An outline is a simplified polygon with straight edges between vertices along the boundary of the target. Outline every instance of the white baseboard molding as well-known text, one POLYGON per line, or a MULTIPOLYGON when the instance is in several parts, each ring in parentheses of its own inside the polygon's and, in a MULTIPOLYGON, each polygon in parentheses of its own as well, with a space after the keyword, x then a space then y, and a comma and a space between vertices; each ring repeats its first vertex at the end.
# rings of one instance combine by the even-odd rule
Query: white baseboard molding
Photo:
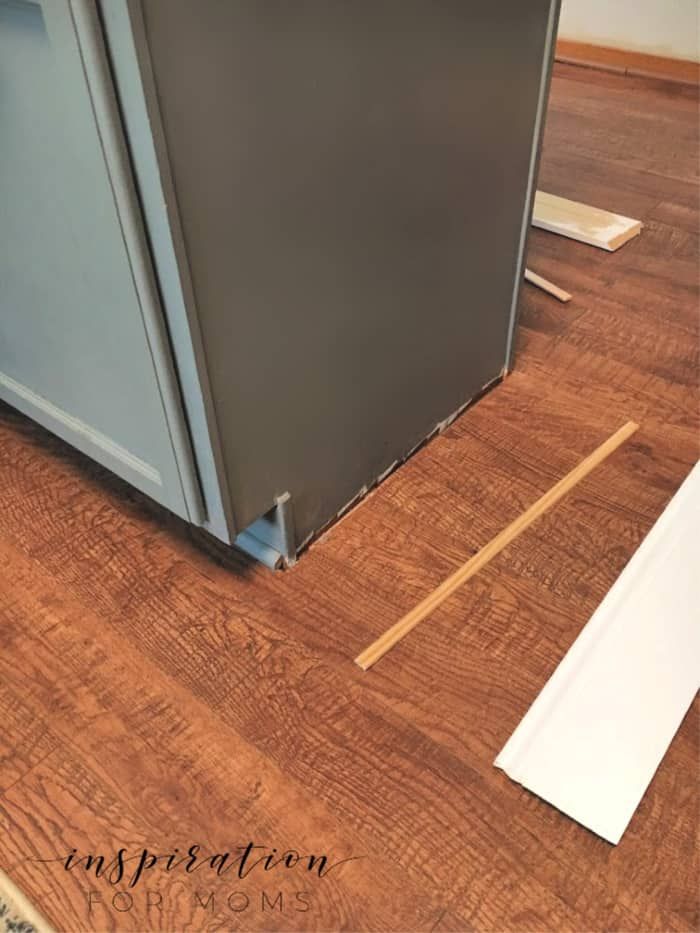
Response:
POLYGON ((618 843, 700 686, 700 574, 697 564, 697 542, 700 525, 700 465, 696 465, 572 646, 494 762, 513 779, 611 843, 618 843))

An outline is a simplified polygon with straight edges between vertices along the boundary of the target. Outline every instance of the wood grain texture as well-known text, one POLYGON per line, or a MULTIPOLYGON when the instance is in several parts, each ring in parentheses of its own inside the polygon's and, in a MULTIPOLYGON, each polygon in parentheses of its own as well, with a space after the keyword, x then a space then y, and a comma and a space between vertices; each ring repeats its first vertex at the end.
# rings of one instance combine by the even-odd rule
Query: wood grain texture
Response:
POLYGON ((539 185, 587 203, 612 203, 645 223, 644 234, 612 255, 533 229, 529 260, 544 276, 567 283, 577 298, 566 310, 536 289, 523 290, 515 370, 505 381, 417 454, 316 544, 292 571, 276 575, 210 543, 6 407, 0 419, 0 777, 1 865, 59 930, 595 930, 697 930, 698 924, 696 829, 700 711, 696 701, 616 850, 494 770, 491 762, 698 456, 697 96, 687 88, 579 68, 556 66, 539 185), (139 885, 131 911, 116 911, 106 885, 95 883, 104 900, 87 915, 85 878, 31 859, 55 856, 69 845, 94 852, 141 845, 157 851, 194 842, 223 848, 251 838, 263 844, 362 856, 311 886, 307 912, 261 910, 260 889, 294 894, 296 879, 249 881, 250 909, 234 915, 225 898, 237 885, 163 873, 146 885, 162 898, 162 910, 152 906, 139 885), (350 659, 568 471, 627 416, 643 426, 623 447, 437 611, 430 621, 365 677, 350 659), (214 910, 197 905, 192 888, 216 892, 214 910))

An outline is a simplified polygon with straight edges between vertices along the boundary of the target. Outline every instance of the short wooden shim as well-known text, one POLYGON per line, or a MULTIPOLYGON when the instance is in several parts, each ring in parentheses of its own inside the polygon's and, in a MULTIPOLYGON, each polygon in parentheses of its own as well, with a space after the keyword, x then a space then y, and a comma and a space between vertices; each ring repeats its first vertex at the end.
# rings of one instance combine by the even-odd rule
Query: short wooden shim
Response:
POLYGON ((563 496, 632 435, 638 428, 637 424, 630 421, 625 424, 502 531, 415 607, 360 654, 354 661, 364 670, 368 670, 392 647, 469 579, 473 576, 542 514, 558 502, 563 496))
POLYGON ((567 302, 572 298, 571 294, 538 274, 526 268, 524 274, 525 280, 538 287, 562 302, 567 302))

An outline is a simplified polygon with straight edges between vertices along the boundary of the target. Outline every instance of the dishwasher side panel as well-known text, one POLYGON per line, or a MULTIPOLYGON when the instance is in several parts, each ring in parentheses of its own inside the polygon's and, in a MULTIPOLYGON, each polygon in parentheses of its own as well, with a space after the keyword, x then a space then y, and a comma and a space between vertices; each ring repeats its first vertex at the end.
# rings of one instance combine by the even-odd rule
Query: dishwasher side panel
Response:
POLYGON ((226 478, 237 528, 243 528, 290 493, 299 544, 450 416, 504 372, 509 352, 540 125, 558 8, 556 0, 455 2, 451 0, 301 0, 290 3, 130 0, 139 9, 179 214, 226 478))

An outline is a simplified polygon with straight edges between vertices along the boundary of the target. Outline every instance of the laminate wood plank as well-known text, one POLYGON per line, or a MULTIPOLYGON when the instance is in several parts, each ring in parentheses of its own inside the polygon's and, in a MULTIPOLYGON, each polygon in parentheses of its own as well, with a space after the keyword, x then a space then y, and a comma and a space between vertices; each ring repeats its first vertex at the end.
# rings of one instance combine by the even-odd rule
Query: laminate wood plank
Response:
MULTIPOLYGON (((605 82, 606 92, 601 94, 601 83, 580 81, 580 69, 570 69, 562 83, 565 95, 558 95, 556 82, 548 113, 548 129, 556 132, 557 158, 596 160, 589 173, 588 184, 593 184, 596 173, 602 174, 612 166, 629 173, 630 179, 639 171, 657 178, 657 190, 674 189, 679 182, 697 182, 698 166, 694 151, 697 144, 697 92, 662 82, 652 82, 612 76, 605 82), (624 109, 624 119, 614 119, 624 109)), ((572 172, 558 174, 574 187, 581 183, 572 172)), ((537 186, 549 191, 545 186, 541 177, 537 186)), ((618 210, 626 211, 622 203, 616 206, 618 210)))
MULTIPOLYGON (((247 826, 254 827, 250 836, 306 851, 327 852, 334 860, 362 856, 324 879, 301 880, 301 890, 307 890, 310 917, 297 918, 295 894, 300 885, 298 877, 276 878, 266 889, 282 890, 289 907, 284 916, 308 928, 356 928, 367 922, 381 929, 393 923, 429 929, 440 905, 413 887, 391 861, 376 858, 371 840, 361 832, 341 833, 334 817, 221 722, 187 692, 159 672, 81 605, 67 601, 48 630, 34 633, 30 622, 37 599, 28 589, 24 603, 27 617, 13 626, 22 673, 0 659, 1 676, 17 690, 26 681, 32 686, 26 701, 38 709, 50 708, 53 727, 64 743, 60 753, 63 757, 67 747, 92 763, 91 777, 99 791, 121 800, 122 788, 129 788, 127 809, 142 814, 137 843, 157 852, 170 845, 196 842, 208 851, 221 852, 247 841, 247 826), (365 904, 362 916, 353 912, 365 885, 380 885, 383 899, 365 904), (129 696, 129 680, 136 675, 142 686, 137 697, 129 696), (73 684, 82 672, 84 679, 80 691, 60 689, 62 684, 73 684), (79 719, 84 727, 76 736, 74 724, 79 719)), ((29 558, 13 555, 13 572, 18 584, 31 583, 41 592, 42 572, 29 558)), ((176 912, 163 915, 163 929, 182 928, 191 920, 168 887, 162 893, 176 912)), ((87 812, 81 813, 91 847, 102 844, 95 834, 104 830, 87 812)), ((4 797, 10 818, 22 823, 24 808, 11 793, 4 797)), ((215 878, 219 902, 228 893, 215 878)), ((192 910, 197 907, 193 889, 186 900, 192 910)), ((141 911, 134 915, 143 923, 141 911)))
MULTIPOLYGON (((626 313, 627 305, 617 299, 600 296, 598 307, 579 319, 579 326, 568 334, 566 339, 574 347, 583 350, 591 349, 612 359, 621 364, 626 364, 633 354, 638 371, 685 387, 689 393, 693 393, 696 382, 699 348, 694 344, 690 333, 681 328, 659 328, 658 332, 648 326, 648 321, 634 320, 634 314, 626 313), (601 334, 601 327, 604 320, 605 332, 601 334), (630 323, 637 323, 638 327, 631 327, 630 323)), ((657 314, 663 315, 660 308, 657 314)))
POLYGON ((20 695, 8 690, 6 684, 0 683, 0 771, 0 795, 17 783, 36 765, 56 748, 57 740, 48 727, 43 717, 35 714, 20 695))
MULTIPOLYGON (((125 885, 114 887, 79 872, 67 872, 63 866, 65 857, 75 848, 82 853, 103 853, 111 858, 123 845, 136 852, 149 844, 142 827, 143 816, 134 813, 122 795, 114 796, 68 745, 62 745, 29 774, 26 781, 15 785, 0 801, 4 840, 3 853, 8 873, 25 893, 31 892, 50 922, 59 930, 113 930, 138 931, 159 929, 162 919, 163 929, 184 928, 191 924, 196 905, 192 897, 183 897, 179 885, 169 875, 160 884, 164 911, 151 914, 143 891, 134 891, 132 905, 126 900, 125 885), (123 892, 116 905, 125 909, 115 909, 110 902, 117 892, 123 892)), ((219 923, 226 918, 220 911, 219 923)))
MULTIPOLYGON (((684 449, 689 452, 695 450, 693 430, 695 424, 697 391, 684 372, 686 365, 682 357, 678 359, 681 378, 675 386, 670 382, 668 369, 659 367, 640 368, 635 372, 629 356, 622 358, 611 339, 611 352, 606 355, 600 341, 592 339, 595 348, 591 350, 581 335, 572 329, 551 350, 553 359, 570 363, 571 372, 558 374, 556 387, 552 387, 551 381, 555 372, 548 363, 533 362, 529 368, 513 373, 509 379, 507 400, 513 402, 517 410, 504 413, 513 426, 527 409, 533 415, 543 397, 551 401, 558 424, 566 424, 567 406, 573 405, 576 414, 599 418, 605 410, 600 404, 624 405, 640 420, 651 421, 655 429, 665 424, 681 433, 685 430, 684 449), (585 378, 589 367, 594 371, 595 380, 585 378)), ((524 353, 552 342, 548 337, 525 326, 520 331, 520 344, 524 353)), ((684 349, 690 341, 679 336, 678 345, 684 349)), ((544 440, 557 433, 544 428, 544 440)), ((463 424, 470 425, 476 423, 470 419, 463 424)), ((592 333, 594 328, 587 324, 586 329, 592 333)), ((491 436, 497 437, 499 432, 491 432, 491 436)))
MULTIPOLYGON (((339 766, 339 750, 336 746, 335 727, 347 705, 347 699, 339 696, 329 670, 314 666, 310 658, 302 661, 301 670, 309 692, 308 700, 300 694, 296 669, 298 663, 293 646, 278 645, 276 650, 261 650, 256 662, 258 687, 264 695, 274 690, 279 699, 268 704, 267 716, 274 727, 274 741, 264 749, 271 758, 281 757, 288 762, 292 748, 299 748, 297 736, 306 734, 306 762, 293 769, 309 789, 317 790, 328 782, 330 774, 339 766), (327 713, 320 719, 313 720, 303 711, 314 696, 327 713)), ((371 827, 383 800, 396 795, 402 806, 410 805, 407 790, 393 787, 392 773, 403 770, 421 752, 409 730, 408 741, 398 741, 401 747, 381 781, 381 791, 375 799, 370 788, 363 794, 357 785, 359 800, 352 805, 352 824, 359 827, 364 820, 371 827)), ((480 900, 483 887, 489 880, 473 878, 467 891, 458 834, 453 830, 443 835, 445 864, 431 868, 477 917, 481 914, 480 900), (461 872, 454 871, 461 862, 461 872)), ((257 735, 259 717, 246 701, 248 686, 224 677, 228 691, 216 687, 218 703, 213 703, 222 718, 235 723, 238 735, 257 735)), ((422 832, 416 837, 406 837, 407 823, 402 819, 390 832, 400 864, 407 864, 419 879, 429 858, 422 832)), ((513 893, 513 908, 532 899, 535 889, 537 901, 546 912, 539 914, 539 924, 547 917, 564 919, 567 915, 564 905, 540 890, 536 879, 529 879, 517 869, 521 890, 513 893)), ((37 645, 27 646, 28 657, 56 657, 71 658, 77 655, 85 639, 82 635, 70 649, 65 643, 56 644, 53 651, 40 652, 37 645)), ((488 871, 491 883, 504 872, 503 853, 492 856, 494 863, 490 868, 491 858, 481 861, 482 868, 488 871)), ((348 776, 340 779, 343 783, 362 771, 363 755, 358 762, 349 754, 343 766, 348 776)), ((92 658, 87 658, 96 680, 109 686, 104 660, 99 667, 92 658)), ((70 636, 72 625, 52 627, 50 637, 70 636)), ((439 768, 423 779, 429 785, 441 780, 439 768)), ((100 646, 98 657, 110 658, 114 655, 100 646)), ((386 737, 377 736, 377 748, 386 746, 386 737)), ((247 768, 249 774, 259 776, 261 768, 247 768)), ((379 865, 375 864, 372 871, 376 881, 379 865)), ((405 733, 406 727, 396 723, 396 727, 405 733)), ((514 861, 508 874, 517 868, 514 861)))
POLYGON ((659 202, 649 214, 649 219, 662 223, 677 231, 682 230, 696 236, 700 235, 700 218, 694 204, 681 203, 670 199, 659 202))

